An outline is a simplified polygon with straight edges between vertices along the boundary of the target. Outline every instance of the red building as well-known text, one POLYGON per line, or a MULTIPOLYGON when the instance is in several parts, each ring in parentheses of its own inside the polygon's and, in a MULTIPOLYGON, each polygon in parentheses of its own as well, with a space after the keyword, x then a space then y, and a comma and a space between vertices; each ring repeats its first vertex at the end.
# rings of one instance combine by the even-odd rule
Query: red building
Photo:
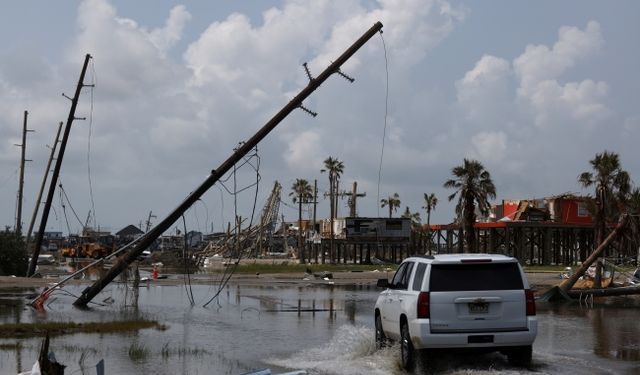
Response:
POLYGON ((492 212, 488 221, 521 221, 552 222, 562 224, 593 224, 593 219, 588 209, 590 198, 576 196, 569 194, 565 194, 542 199, 522 200, 503 200, 501 205, 497 205, 493 207, 492 212))

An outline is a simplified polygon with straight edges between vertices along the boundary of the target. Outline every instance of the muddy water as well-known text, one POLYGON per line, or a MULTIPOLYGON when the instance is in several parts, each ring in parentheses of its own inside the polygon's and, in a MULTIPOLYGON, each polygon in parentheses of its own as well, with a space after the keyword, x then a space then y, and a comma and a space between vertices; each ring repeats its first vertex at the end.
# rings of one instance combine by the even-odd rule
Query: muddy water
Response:
MULTIPOLYGON (((53 338, 51 346, 58 360, 67 366, 67 374, 95 374, 95 363, 104 358, 106 374, 239 374, 254 369, 269 367, 276 373, 294 369, 306 370, 310 374, 400 374, 397 348, 393 347, 380 351, 374 351, 372 309, 379 291, 374 287, 340 287, 332 285, 291 286, 287 284, 266 286, 228 285, 208 307, 202 307, 218 289, 217 285, 194 285, 192 289, 195 305, 191 306, 185 286, 145 286, 135 290, 125 284, 112 284, 95 299, 101 305, 93 305, 90 311, 81 311, 70 306, 75 299, 69 294, 79 294, 80 288, 67 288, 65 292, 57 292, 49 301, 45 313, 38 313, 25 306, 23 296, 0 296, 0 322, 59 321, 101 321, 142 317, 157 320, 169 326, 164 332, 152 329, 126 334, 77 334, 53 338), (145 353, 137 357, 129 352, 137 347, 145 353)), ((538 304, 539 334, 534 346, 534 366, 530 369, 511 368, 500 354, 441 358, 437 370, 447 374, 521 373, 554 374, 640 374, 640 298, 620 298, 588 304, 554 305, 538 304)), ((40 339, 0 339, 0 374, 12 374, 29 369, 36 360, 40 339)))

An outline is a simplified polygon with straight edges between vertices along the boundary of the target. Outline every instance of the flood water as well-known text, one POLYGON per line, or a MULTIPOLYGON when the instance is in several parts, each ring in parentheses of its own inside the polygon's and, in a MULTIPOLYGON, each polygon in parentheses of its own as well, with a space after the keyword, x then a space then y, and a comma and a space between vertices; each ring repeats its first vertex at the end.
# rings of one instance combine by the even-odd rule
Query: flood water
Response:
MULTIPOLYGON (((80 294, 81 287, 69 287, 49 298, 45 313, 39 313, 26 306, 24 296, 0 296, 0 322, 63 321, 108 321, 116 319, 147 318, 166 324, 167 330, 148 329, 122 334, 77 334, 53 337, 50 345, 58 361, 66 365, 66 374, 95 374, 95 363, 104 358, 106 374, 241 374, 250 370, 269 367, 275 373, 301 369, 310 374, 401 374, 397 346, 375 352, 372 311, 379 290, 373 286, 303 285, 272 284, 267 286, 228 284, 217 299, 203 307, 218 289, 218 283, 209 285, 192 285, 195 306, 190 304, 188 289, 184 285, 170 286, 149 285, 139 288, 137 295, 131 285, 113 283, 94 299, 99 305, 92 305, 88 312, 74 308, 72 294, 80 294), (131 355, 130 350, 137 347, 145 353, 140 356, 131 355)), ((539 374, 640 374, 640 299, 633 297, 595 301, 592 306, 578 303, 561 305, 538 304, 539 334, 534 346, 533 365, 530 369, 512 368, 500 354, 453 356, 440 358, 438 371, 448 374, 534 373, 539 374)), ((37 357, 41 339, 0 339, 0 374, 13 374, 30 369, 37 357)))

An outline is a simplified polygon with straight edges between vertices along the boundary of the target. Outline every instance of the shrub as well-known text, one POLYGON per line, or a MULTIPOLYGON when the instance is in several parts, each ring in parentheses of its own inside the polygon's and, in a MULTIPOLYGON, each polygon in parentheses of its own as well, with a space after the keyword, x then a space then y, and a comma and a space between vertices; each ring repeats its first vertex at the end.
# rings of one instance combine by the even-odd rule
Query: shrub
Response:
POLYGON ((28 268, 28 259, 24 242, 21 235, 13 232, 5 231, 0 231, 0 275, 6 275, 25 276, 28 268))

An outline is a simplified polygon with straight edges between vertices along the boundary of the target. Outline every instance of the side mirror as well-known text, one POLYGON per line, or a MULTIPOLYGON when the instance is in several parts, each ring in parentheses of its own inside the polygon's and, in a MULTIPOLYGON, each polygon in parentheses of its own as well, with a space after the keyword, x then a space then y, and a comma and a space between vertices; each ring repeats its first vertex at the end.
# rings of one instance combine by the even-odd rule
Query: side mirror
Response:
POLYGON ((383 278, 385 279, 378 279, 377 282, 377 287, 384 288, 390 288, 390 284, 388 280, 389 279, 383 278))

